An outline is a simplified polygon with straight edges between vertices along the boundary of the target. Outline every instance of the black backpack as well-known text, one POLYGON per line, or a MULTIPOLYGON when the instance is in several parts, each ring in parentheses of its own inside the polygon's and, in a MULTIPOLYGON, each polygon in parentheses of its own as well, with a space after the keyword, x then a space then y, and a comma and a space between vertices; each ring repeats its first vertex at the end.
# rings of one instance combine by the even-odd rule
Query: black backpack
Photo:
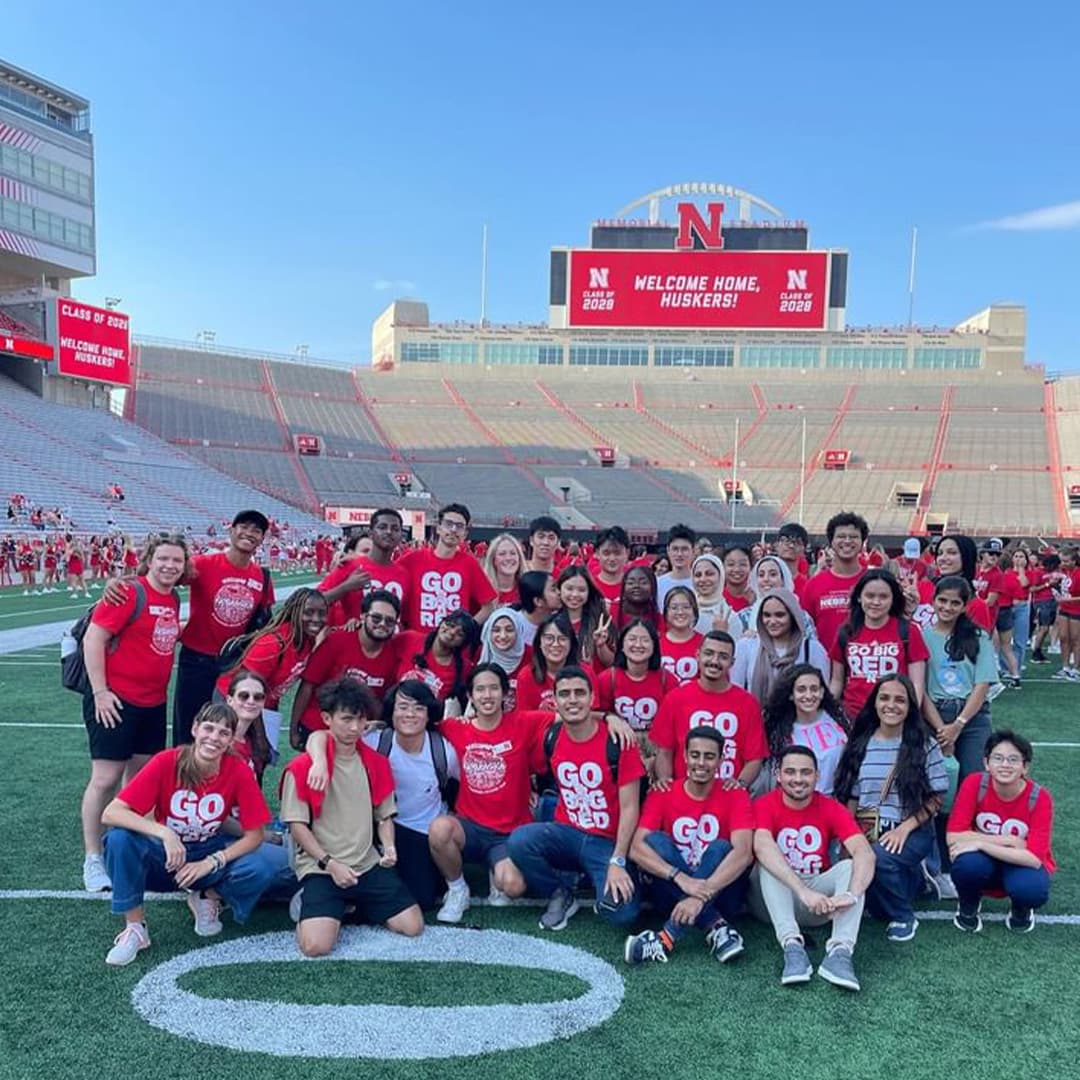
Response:
MULTIPOLYGON (((554 776, 552 765, 552 757, 558 738, 563 726, 562 720, 555 720, 545 734, 543 741, 543 748, 547 769, 547 774, 541 789, 546 792, 558 793, 558 784, 554 776)), ((610 773, 614 786, 618 789, 618 772, 621 749, 617 740, 609 733, 606 743, 606 755, 610 773)))
MULTIPOLYGON (((460 783, 449 775, 445 738, 436 731, 429 729, 428 734, 430 742, 431 756, 439 790, 449 809, 453 809, 460 783)), ((385 757, 389 758, 392 749, 394 732, 393 728, 388 727, 381 730, 376 748, 378 753, 385 757)))
MULTIPOLYGON (((64 688, 83 695, 92 691, 85 664, 84 648, 83 647, 85 635, 91 623, 98 601, 90 607, 63 636, 60 643, 61 657, 61 683, 64 688)), ((132 613, 122 628, 113 638, 110 646, 114 650, 118 638, 141 614, 146 604, 146 593, 141 583, 135 581, 131 583, 135 591, 135 603, 132 613)))

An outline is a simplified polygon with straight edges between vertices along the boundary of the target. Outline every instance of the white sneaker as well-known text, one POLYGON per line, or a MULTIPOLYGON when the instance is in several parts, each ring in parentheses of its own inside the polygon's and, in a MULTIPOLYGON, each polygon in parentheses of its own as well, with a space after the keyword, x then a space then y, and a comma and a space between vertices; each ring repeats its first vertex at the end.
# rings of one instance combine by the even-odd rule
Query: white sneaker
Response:
POLYGON ((991 684, 987 693, 987 698, 989 701, 993 701, 1005 691, 1005 685, 1000 681, 996 681, 991 684))
POLYGON ((489 871, 489 888, 488 905, 492 907, 506 907, 511 905, 512 901, 510 897, 496 886, 495 881, 494 873, 489 871))
POLYGON ((145 923, 137 922, 129 922, 115 939, 113 946, 107 954, 106 959, 107 965, 120 967, 130 964, 136 957, 139 952, 149 947, 151 943, 145 923))
POLYGON ((187 905, 193 914, 195 922, 194 927, 195 933, 201 937, 210 937, 218 935, 222 931, 223 927, 219 917, 220 911, 220 904, 218 900, 202 896, 192 891, 187 898, 187 905))
POLYGON ((958 899, 958 894, 955 886, 949 874, 943 872, 933 876, 934 886, 939 898, 944 901, 947 900, 951 901, 958 899))
POLYGON ((293 923, 299 923, 302 911, 303 889, 299 888, 290 899, 288 912, 290 918, 293 923))
POLYGON ((470 906, 470 893, 467 885, 448 888, 444 901, 436 916, 437 921, 447 923, 458 923, 470 906))
POLYGON ((106 868, 102 854, 88 854, 84 859, 83 875, 84 889, 89 892, 98 892, 111 891, 112 883, 106 868))

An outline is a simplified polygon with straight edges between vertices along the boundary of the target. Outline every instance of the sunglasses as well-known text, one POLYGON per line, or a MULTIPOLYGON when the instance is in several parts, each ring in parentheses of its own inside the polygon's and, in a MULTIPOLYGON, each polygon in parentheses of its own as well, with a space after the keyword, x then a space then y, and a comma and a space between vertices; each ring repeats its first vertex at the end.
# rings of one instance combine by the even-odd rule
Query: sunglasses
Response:
POLYGON ((375 625, 395 625, 398 621, 398 617, 394 615, 385 615, 368 613, 365 618, 375 625))
POLYGON ((266 698, 266 694, 263 692, 256 692, 240 691, 234 696, 241 701, 247 701, 252 700, 256 702, 263 702, 266 698))

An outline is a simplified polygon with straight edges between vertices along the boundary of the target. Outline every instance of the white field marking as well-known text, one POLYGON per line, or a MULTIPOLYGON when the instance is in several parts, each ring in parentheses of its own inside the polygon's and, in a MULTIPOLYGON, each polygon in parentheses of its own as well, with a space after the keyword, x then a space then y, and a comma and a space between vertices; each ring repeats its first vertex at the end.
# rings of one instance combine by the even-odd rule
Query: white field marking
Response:
MULTIPOLYGON (((63 611, 69 612, 69 617, 63 620, 14 628, 7 630, 0 629, 0 656, 23 651, 36 647, 58 644, 63 635, 96 597, 92 596, 89 601, 82 600, 65 607, 37 609, 33 614, 63 611)), ((276 599, 281 602, 303 585, 289 585, 276 590, 276 599)), ((186 621, 189 614, 186 602, 181 608, 181 621, 186 621)), ((24 614, 20 612, 0 615, 0 620, 24 614)))
POLYGON ((195 949, 166 961, 146 974, 132 990, 132 1006, 149 1024, 183 1038, 210 1045, 280 1057, 395 1059, 445 1059, 529 1047, 567 1038, 602 1024, 620 1008, 626 987, 613 966, 584 950, 538 938, 504 931, 427 927, 421 937, 410 939, 376 928, 346 928, 330 957, 311 960, 300 955, 293 933, 264 934, 195 949), (305 1005, 275 1001, 204 997, 178 987, 178 978, 194 970, 271 962, 317 963, 327 961, 433 962, 516 967, 524 974, 539 969, 568 974, 586 982, 589 990, 577 997, 546 1002, 453 1006, 417 1006, 381 1004, 305 1005))
MULTIPOLYGON (((0 900, 54 900, 107 901, 111 899, 111 892, 88 892, 80 890, 13 889, 0 891, 0 900)), ((1044 914, 1037 912, 1038 924, 1074 926, 1080 926, 1080 914, 1044 914)), ((955 908, 943 909, 916 909, 916 915, 920 920, 947 921, 953 919, 955 908)), ((144 899, 151 902, 186 901, 188 894, 183 892, 157 893, 147 892, 144 899)), ((500 907, 535 908, 545 907, 547 901, 531 898, 520 898, 501 903, 500 907)), ((491 906, 486 896, 472 896, 471 908, 482 908, 491 906)), ((981 913, 984 920, 1003 921, 1005 912, 981 913)), ((580 898, 583 907, 591 904, 592 898, 583 894, 580 898)))
POLYGON ((85 730, 85 725, 81 724, 77 724, 54 722, 0 722, 0 727, 9 728, 40 728, 85 730))

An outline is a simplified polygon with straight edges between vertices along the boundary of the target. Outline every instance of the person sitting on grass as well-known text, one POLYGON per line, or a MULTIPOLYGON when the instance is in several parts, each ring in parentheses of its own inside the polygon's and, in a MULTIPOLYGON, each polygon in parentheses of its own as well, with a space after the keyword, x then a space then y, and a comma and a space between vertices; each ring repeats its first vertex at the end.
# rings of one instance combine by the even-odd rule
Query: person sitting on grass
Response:
POLYGON ((187 903, 195 918, 195 934, 204 937, 215 936, 223 930, 219 916, 221 900, 227 902, 238 924, 246 919, 274 875, 273 868, 254 854, 263 840, 263 827, 272 819, 249 764, 229 752, 238 721, 235 712, 224 704, 208 704, 199 711, 193 724, 193 743, 157 753, 105 808, 101 822, 110 829, 105 836, 105 863, 113 885, 112 911, 125 917, 125 925, 105 959, 109 966, 125 966, 151 944, 144 917, 144 891, 189 890, 187 903), (242 836, 234 840, 222 834, 221 827, 236 808, 242 836))
POLYGON ((753 811, 748 794, 741 788, 726 789, 715 780, 723 749, 723 738, 713 727, 697 726, 688 733, 685 741, 686 779, 664 790, 653 790, 645 801, 631 847, 631 859, 643 871, 645 891, 658 914, 668 914, 660 933, 649 930, 626 938, 624 953, 627 963, 666 962, 680 937, 693 925, 705 931, 710 954, 723 964, 740 954, 745 949, 741 935, 728 924, 744 907, 753 855, 753 811))
POLYGON ((392 770, 387 758, 363 744, 360 737, 377 713, 372 691, 356 679, 344 678, 324 684, 317 693, 322 716, 330 735, 325 748, 328 780, 324 791, 314 791, 307 780, 313 763, 309 753, 300 754, 288 765, 282 777, 280 819, 287 824, 296 847, 296 872, 301 884, 301 900, 296 934, 299 950, 308 957, 327 955, 335 946, 348 905, 355 905, 357 919, 409 937, 419 936, 424 926, 422 912, 394 869, 397 860, 393 818, 396 812, 392 770))
POLYGON ((755 801, 754 855, 758 861, 751 874, 751 908, 756 916, 771 923, 784 955, 781 985, 808 983, 813 971, 801 929, 831 923, 832 931, 817 973, 830 983, 855 992, 861 989, 852 964, 866 893, 875 871, 875 856, 850 811, 834 799, 817 791, 818 775, 817 757, 810 748, 792 743, 781 752, 778 768, 779 787, 755 801), (831 864, 829 849, 835 839, 851 857, 831 864))
POLYGON ((1035 928, 1035 910, 1048 902, 1051 876, 1057 868, 1052 853, 1053 801, 1049 793, 1027 776, 1032 759, 1032 743, 1007 728, 994 732, 985 743, 985 772, 968 776, 959 788, 949 820, 946 837, 953 862, 952 876, 960 900, 953 924, 961 930, 977 934, 982 928, 980 912, 982 895, 1007 896, 1011 905, 1004 924, 1009 931, 1025 933, 1035 928))

